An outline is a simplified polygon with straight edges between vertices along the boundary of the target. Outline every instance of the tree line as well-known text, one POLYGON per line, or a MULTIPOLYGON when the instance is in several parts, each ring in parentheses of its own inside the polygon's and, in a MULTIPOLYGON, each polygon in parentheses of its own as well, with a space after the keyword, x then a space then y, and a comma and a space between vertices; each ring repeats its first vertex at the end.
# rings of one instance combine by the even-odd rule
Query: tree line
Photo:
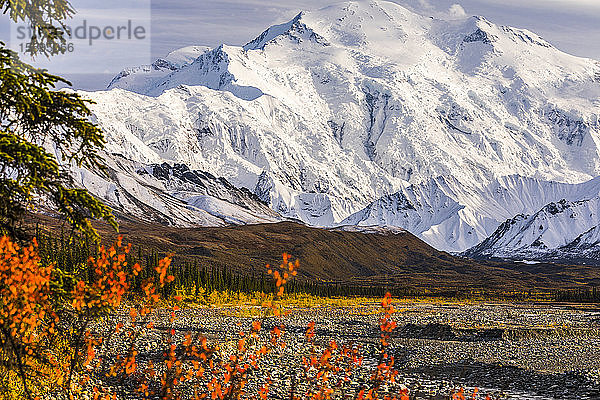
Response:
POLYGON ((561 290, 557 290, 554 294, 555 301, 564 302, 591 303, 600 303, 600 289, 594 287, 592 288, 584 288, 561 290))
MULTIPOLYGON (((226 291, 251 294, 257 292, 272 293, 275 288, 273 280, 266 274, 266 270, 262 272, 249 271, 245 273, 234 271, 226 266, 209 265, 200 261, 174 255, 168 272, 175 277, 174 281, 164 286, 161 294, 168 297, 180 289, 187 293, 199 295, 202 289, 203 293, 215 291, 221 292, 226 291)), ((65 278, 62 284, 66 290, 72 289, 67 279, 71 276, 87 277, 88 282, 94 275, 88 259, 97 255, 98 247, 95 241, 81 240, 73 240, 66 232, 53 233, 37 225, 35 232, 42 261, 45 265, 55 264, 64 273, 65 278)), ((397 297, 415 297, 427 295, 424 291, 418 289, 391 287, 373 284, 351 284, 339 281, 321 281, 297 278, 287 285, 287 292, 294 294, 306 294, 321 297, 383 297, 388 290, 397 297)), ((154 273, 160 259, 166 256, 166 253, 153 249, 145 249, 137 245, 127 255, 125 271, 131 275, 133 292, 139 292, 143 281, 154 273), (138 262, 143 268, 141 273, 135 276, 131 268, 138 262)), ((446 295, 453 296, 458 292, 452 291, 446 295)))
MULTIPOLYGON (((388 291, 398 298, 436 297, 453 299, 494 298, 510 299, 518 301, 537 300, 565 302, 583 302, 600 303, 600 289, 594 288, 567 289, 541 292, 516 292, 496 293, 492 291, 470 290, 464 287, 450 288, 433 292, 419 288, 377 284, 354 284, 338 281, 321 281, 305 279, 298 277, 288 284, 287 293, 312 295, 319 297, 366 297, 373 298, 382 297, 388 291)), ((169 271, 174 277, 174 281, 161 288, 161 295, 168 297, 179 291, 198 296, 202 293, 220 292, 245 293, 272 293, 275 288, 273 280, 263 271, 257 274, 253 269, 246 272, 234 271, 226 266, 212 265, 202 261, 174 255, 169 271)), ((98 247, 95 241, 79 240, 73 241, 69 235, 63 232, 54 234, 37 226, 35 231, 42 260, 46 265, 55 264, 64 275, 61 284, 65 290, 70 290, 69 276, 85 276, 89 280, 94 275, 88 264, 88 259, 97 255, 98 247)), ((153 275, 160 259, 168 254, 154 249, 144 249, 137 245, 127 256, 126 271, 132 276, 132 293, 140 293, 142 282, 153 275), (138 262, 143 268, 140 274, 134 275, 131 268, 138 262)))

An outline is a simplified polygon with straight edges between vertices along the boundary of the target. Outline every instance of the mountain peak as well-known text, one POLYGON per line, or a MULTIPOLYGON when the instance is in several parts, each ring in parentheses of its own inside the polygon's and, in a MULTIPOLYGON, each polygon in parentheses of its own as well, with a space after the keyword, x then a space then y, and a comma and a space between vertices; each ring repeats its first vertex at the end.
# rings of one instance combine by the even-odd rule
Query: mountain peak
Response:
POLYGON ((289 33, 293 27, 298 26, 299 22, 304 14, 304 12, 300 12, 290 21, 282 24, 276 25, 270 27, 264 31, 257 37, 253 40, 243 46, 244 50, 260 50, 264 49, 265 45, 280 36, 289 33))
POLYGON ((243 47, 244 51, 255 50, 264 50, 266 45, 276 43, 282 39, 287 39, 293 43, 298 44, 305 42, 310 42, 317 43, 323 46, 330 46, 326 39, 307 25, 304 17, 308 13, 301 12, 293 19, 287 23, 272 26, 263 32, 263 33, 243 47))
POLYGON ((389 40, 396 41, 405 37, 407 33, 403 29, 411 30, 423 24, 426 19, 395 3, 386 1, 348 1, 329 6, 313 11, 299 13, 295 18, 288 22, 270 27, 256 38, 244 46, 244 50, 262 50, 270 43, 275 43, 282 38, 286 38, 297 44, 305 41, 317 43, 326 46, 333 44, 339 46, 358 47, 362 45, 383 42, 389 40))

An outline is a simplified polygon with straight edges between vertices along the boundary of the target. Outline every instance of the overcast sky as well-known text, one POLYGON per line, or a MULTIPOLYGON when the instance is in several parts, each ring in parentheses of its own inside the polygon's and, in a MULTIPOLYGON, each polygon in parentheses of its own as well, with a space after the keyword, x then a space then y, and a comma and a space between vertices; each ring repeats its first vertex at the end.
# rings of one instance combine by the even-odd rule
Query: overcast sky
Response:
MULTIPOLYGON (((164 55, 174 49, 189 45, 217 46, 223 43, 231 45, 242 45, 254 38, 268 26, 289 20, 301 10, 317 9, 332 4, 334 0, 151 0, 151 36, 149 58, 154 59, 164 55)), ((529 29, 537 33, 563 51, 573 54, 600 60, 600 0, 393 0, 398 3, 426 15, 444 16, 464 12, 468 15, 482 15, 495 23, 529 29)), ((125 60, 114 62, 107 74, 66 74, 77 88, 92 89, 103 89, 114 75, 130 64, 125 60)), ((0 30, 0 39, 8 41, 8 29, 4 25, 0 30)), ((81 0, 72 0, 75 5, 81 0)))

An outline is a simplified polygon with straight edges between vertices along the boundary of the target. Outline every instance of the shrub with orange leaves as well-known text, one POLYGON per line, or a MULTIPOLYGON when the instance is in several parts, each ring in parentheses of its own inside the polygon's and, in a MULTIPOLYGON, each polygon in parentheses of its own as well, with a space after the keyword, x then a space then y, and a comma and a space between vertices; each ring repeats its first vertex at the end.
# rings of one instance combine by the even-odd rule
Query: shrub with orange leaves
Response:
MULTIPOLYGON (((28 247, 20 247, 7 237, 1 237, 0 242, 0 347, 0 395, 8 399, 20 398, 33 399, 41 395, 62 396, 66 398, 75 398, 86 391, 92 377, 90 373, 98 366, 101 359, 97 350, 108 345, 105 340, 118 334, 118 326, 108 335, 94 335, 92 325, 97 323, 99 319, 123 307, 126 295, 130 294, 131 284, 126 272, 126 255, 132 246, 123 246, 120 237, 112 248, 99 247, 97 257, 88 259, 89 268, 94 275, 78 281, 68 295, 68 306, 54 301, 59 297, 53 290, 55 266, 42 267, 35 239, 28 247)), ((157 289, 172 281, 174 276, 166 276, 171 258, 165 258, 156 267, 157 285, 152 277, 142 284, 147 299, 138 304, 136 314, 148 317, 159 300, 157 289)), ((130 372, 134 364, 131 355, 137 353, 133 350, 121 363, 130 372)), ((131 269, 134 275, 138 275, 142 268, 136 264, 131 269)))
POLYGON ((52 267, 41 267, 36 250, 38 244, 34 241, 29 246, 21 247, 5 236, 0 238, 0 373, 1 393, 11 396, 15 395, 32 398, 31 383, 43 381, 48 377, 41 366, 52 366, 49 351, 58 318, 54 312, 50 297, 51 293, 50 284, 52 277, 52 267), (12 379, 17 379, 17 383, 12 379))

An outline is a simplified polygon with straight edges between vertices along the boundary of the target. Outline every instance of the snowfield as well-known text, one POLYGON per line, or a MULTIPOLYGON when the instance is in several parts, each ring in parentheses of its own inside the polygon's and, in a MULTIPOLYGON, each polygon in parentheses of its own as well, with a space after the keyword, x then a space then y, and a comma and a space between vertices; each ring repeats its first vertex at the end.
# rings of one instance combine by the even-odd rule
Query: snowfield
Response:
POLYGON ((106 133, 108 158, 114 158, 115 179, 101 180, 88 172, 81 184, 123 211, 149 217, 159 213, 162 220, 173 225, 270 222, 293 217, 315 226, 388 226, 404 228, 439 249, 457 252, 466 250, 495 235, 492 253, 533 246, 540 252, 568 244, 587 231, 589 239, 600 236, 589 232, 600 223, 594 209, 600 190, 600 102, 600 62, 564 54, 530 31, 496 25, 480 16, 447 21, 420 15, 386 1, 345 2, 316 11, 301 13, 290 22, 272 27, 242 47, 224 45, 211 50, 200 46, 178 50, 148 66, 127 69, 115 77, 106 91, 80 93, 96 103, 92 106, 95 120, 106 133), (185 188, 181 180, 156 182, 154 175, 138 171, 164 163, 185 165, 189 170, 227 179, 227 190, 185 188), (589 202, 575 223, 567 218, 520 235, 522 222, 541 218, 541 211, 562 200, 571 203, 589 202), (237 205, 225 191, 252 195, 252 201, 237 205), (524 218, 501 233, 496 229, 519 214, 524 218), (114 187, 129 194, 126 201, 114 195, 114 187), (155 212, 140 211, 139 201, 155 212))

